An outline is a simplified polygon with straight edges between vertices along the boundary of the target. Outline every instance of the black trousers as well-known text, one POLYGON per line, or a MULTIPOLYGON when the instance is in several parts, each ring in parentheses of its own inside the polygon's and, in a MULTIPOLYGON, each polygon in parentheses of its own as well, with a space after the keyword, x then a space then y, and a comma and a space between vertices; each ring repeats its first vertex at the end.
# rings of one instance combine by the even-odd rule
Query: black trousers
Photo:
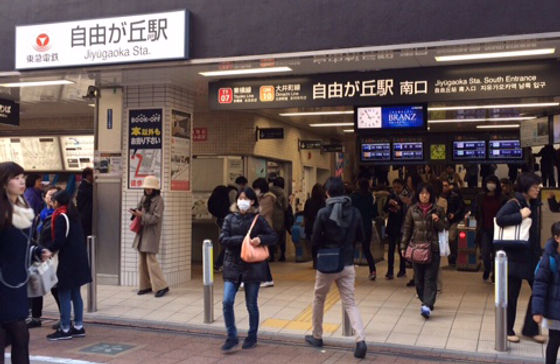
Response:
POLYGON ((394 271, 395 249, 398 253, 400 261, 399 272, 400 273, 406 272, 406 262, 402 255, 401 249, 398 249, 400 243, 401 237, 400 235, 395 236, 389 235, 388 263, 388 274, 393 275, 394 271))
POLYGON ((546 357, 545 364, 557 364, 557 356, 560 345, 560 331, 549 329, 549 339, 546 350, 546 357))
MULTIPOLYGON (((523 279, 510 276, 508 278, 508 295, 507 318, 507 335, 515 335, 514 327, 517 309, 517 303, 523 279)), ((522 333, 525 336, 532 337, 539 334, 539 328, 537 323, 532 318, 532 310, 531 305, 532 297, 530 297, 525 317, 522 333)), ((527 280, 532 290, 533 280, 527 280)))
POLYGON ((436 300, 437 290, 437 281, 440 263, 440 257, 439 252, 432 252, 432 259, 430 263, 426 264, 421 264, 413 263, 416 290, 419 298, 423 305, 427 306, 431 309, 433 309, 436 300))
POLYGON ((0 323, 0 364, 4 364, 4 359, 5 349, 7 346, 11 346, 11 364, 29 364, 29 332, 25 320, 24 320, 5 323, 0 323))
POLYGON ((478 187, 478 175, 471 176, 473 175, 467 175, 466 178, 467 183, 468 187, 478 187))
POLYGON ((493 245, 493 232, 489 231, 482 228, 479 231, 480 236, 481 252, 484 265, 484 271, 489 273, 493 272, 493 268, 495 249, 493 245))
POLYGON ((361 243, 362 247, 362 252, 366 259, 368 263, 370 273, 375 272, 376 272, 376 269, 375 262, 371 253, 370 247, 371 247, 372 230, 371 228, 365 230, 365 241, 361 243))
MULTIPOLYGON (((31 317, 35 319, 40 319, 42 316, 43 302, 43 297, 41 296, 42 297, 38 297, 30 298, 29 300, 31 308, 32 313, 31 317)), ((53 295, 60 312, 60 304, 58 295, 58 291, 57 287, 53 287, 51 290, 51 294, 53 295)))
POLYGON ((555 176, 554 169, 550 170, 544 168, 541 172, 543 185, 547 187, 556 187, 555 176))
MULTIPOLYGON (((280 253, 280 258, 285 258, 286 246, 286 232, 287 231, 283 230, 279 232, 278 231, 276 232, 278 236, 278 241, 277 245, 279 249, 280 253)), ((276 252, 276 248, 274 245, 270 250, 270 257, 273 262, 275 259, 276 252)))

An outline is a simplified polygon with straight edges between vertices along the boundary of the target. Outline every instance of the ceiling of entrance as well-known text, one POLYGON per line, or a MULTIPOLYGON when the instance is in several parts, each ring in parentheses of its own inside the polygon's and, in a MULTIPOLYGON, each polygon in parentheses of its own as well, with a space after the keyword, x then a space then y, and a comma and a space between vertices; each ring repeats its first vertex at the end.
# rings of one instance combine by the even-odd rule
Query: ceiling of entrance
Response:
MULTIPOLYGON (((554 54, 540 55, 538 59, 557 59, 560 52, 560 37, 537 39, 526 39, 472 42, 463 44, 456 42, 438 46, 420 45, 337 51, 270 57, 265 56, 258 59, 240 58, 235 61, 203 60, 155 64, 147 64, 98 68, 33 72, 0 76, 2 83, 24 80, 69 79, 74 84, 61 86, 18 88, 0 88, 0 96, 20 101, 22 110, 22 118, 34 118, 57 115, 62 117, 85 116, 92 115, 91 101, 83 98, 89 85, 105 87, 155 84, 172 84, 191 90, 196 96, 195 110, 208 110, 208 82, 218 79, 200 76, 199 72, 217 70, 240 70, 250 68, 278 66, 289 66, 293 71, 282 76, 357 71, 370 71, 403 68, 419 68, 433 66, 475 63, 481 60, 466 60, 444 63, 436 61, 436 57, 460 54, 473 54, 524 50, 555 49, 554 54)), ((527 116, 538 116, 560 112, 559 107, 493 108, 429 112, 429 119, 487 118, 527 116)), ((349 113, 341 115, 324 116, 284 117, 279 113, 309 111, 353 111, 353 106, 344 107, 313 109, 266 109, 250 111, 277 120, 311 129, 310 123, 353 123, 353 115, 349 113)), ((479 123, 450 123, 430 125, 430 131, 472 131, 479 123)), ((559 102, 560 98, 520 100, 487 100, 479 105, 559 102)), ((312 128, 317 134, 340 138, 344 136, 351 137, 351 133, 344 133, 343 129, 352 129, 351 125, 332 128, 312 128)), ((483 62, 535 59, 535 57, 521 55, 505 59, 487 60, 483 62)), ((429 106, 472 106, 478 103, 441 103, 429 106)), ((236 76, 247 78, 261 76, 236 76)))

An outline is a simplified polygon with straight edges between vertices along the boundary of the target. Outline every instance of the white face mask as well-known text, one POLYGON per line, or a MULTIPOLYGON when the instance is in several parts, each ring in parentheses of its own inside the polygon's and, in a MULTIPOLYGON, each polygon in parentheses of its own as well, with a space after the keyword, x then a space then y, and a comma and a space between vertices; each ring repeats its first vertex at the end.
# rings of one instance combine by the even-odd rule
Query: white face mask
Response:
POLYGON ((250 200, 246 200, 238 199, 237 201, 237 205, 239 209, 241 212, 245 212, 248 211, 251 206, 251 202, 250 200))
POLYGON ((493 192, 496 190, 497 185, 493 183, 487 183, 486 186, 488 190, 488 191, 493 192))

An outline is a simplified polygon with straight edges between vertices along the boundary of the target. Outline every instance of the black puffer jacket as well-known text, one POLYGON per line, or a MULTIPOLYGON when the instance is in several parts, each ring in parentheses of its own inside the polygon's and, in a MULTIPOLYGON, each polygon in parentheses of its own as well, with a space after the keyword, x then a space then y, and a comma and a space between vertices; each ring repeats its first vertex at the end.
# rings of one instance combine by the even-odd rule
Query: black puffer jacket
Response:
MULTIPOLYGON (((233 212, 225 218, 219 240, 225 249, 224 255, 223 276, 224 281, 230 281, 235 283, 242 282, 263 282, 267 280, 267 268, 268 262, 250 263, 245 262, 240 258, 242 244, 243 240, 249 229, 256 214, 255 212, 244 214, 237 212, 233 212)), ((271 246, 276 244, 277 240, 277 235, 262 216, 259 217, 251 233, 251 238, 259 237, 262 245, 271 246)))
POLYGON ((403 234, 401 242, 401 250, 405 250, 410 242, 421 243, 432 242, 432 251, 436 252, 439 251, 439 242, 438 233, 448 228, 448 222, 443 209, 432 203, 432 206, 425 215, 418 203, 417 203, 407 210, 402 230, 403 234), (432 218, 432 214, 436 214, 440 217, 438 222, 433 222, 432 218))
POLYGON ((532 200, 529 204, 522 194, 516 193, 514 198, 506 203, 498 212, 496 216, 496 222, 499 226, 503 227, 520 224, 522 220, 521 209, 526 207, 530 208, 531 212, 530 218, 532 219, 529 236, 529 248, 513 248, 505 249, 508 260, 508 275, 522 279, 533 280, 534 276, 534 272, 540 258, 542 250, 540 244, 540 215, 539 211, 542 204, 539 200, 532 200))
POLYGON ((344 245, 344 266, 353 265, 354 259, 354 247, 357 242, 363 242, 365 238, 364 229, 361 215, 358 209, 352 206, 351 198, 345 197, 342 212, 342 226, 338 226, 336 222, 330 219, 334 205, 327 200, 327 206, 319 210, 314 224, 312 238, 312 246, 314 250, 336 247, 344 245))

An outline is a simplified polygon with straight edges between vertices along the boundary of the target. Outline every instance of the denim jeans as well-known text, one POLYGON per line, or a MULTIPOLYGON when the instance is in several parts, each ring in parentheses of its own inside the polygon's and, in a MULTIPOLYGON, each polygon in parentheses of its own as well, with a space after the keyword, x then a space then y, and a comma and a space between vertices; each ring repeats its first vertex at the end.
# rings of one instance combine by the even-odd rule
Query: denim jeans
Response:
POLYGON ((71 326, 71 302, 74 310, 74 326, 83 326, 83 303, 79 286, 71 289, 63 289, 59 288, 58 293, 60 302, 61 320, 61 327, 63 331, 68 331, 71 326))
MULTIPOLYGON (((249 315, 249 327, 248 338, 256 340, 259 322, 258 298, 258 294, 260 286, 260 282, 244 282, 244 286, 246 305, 249 315)), ((239 288, 240 283, 236 283, 229 281, 224 281, 223 313, 228 337, 233 339, 237 338, 237 329, 235 324, 234 309, 235 296, 239 288)))

